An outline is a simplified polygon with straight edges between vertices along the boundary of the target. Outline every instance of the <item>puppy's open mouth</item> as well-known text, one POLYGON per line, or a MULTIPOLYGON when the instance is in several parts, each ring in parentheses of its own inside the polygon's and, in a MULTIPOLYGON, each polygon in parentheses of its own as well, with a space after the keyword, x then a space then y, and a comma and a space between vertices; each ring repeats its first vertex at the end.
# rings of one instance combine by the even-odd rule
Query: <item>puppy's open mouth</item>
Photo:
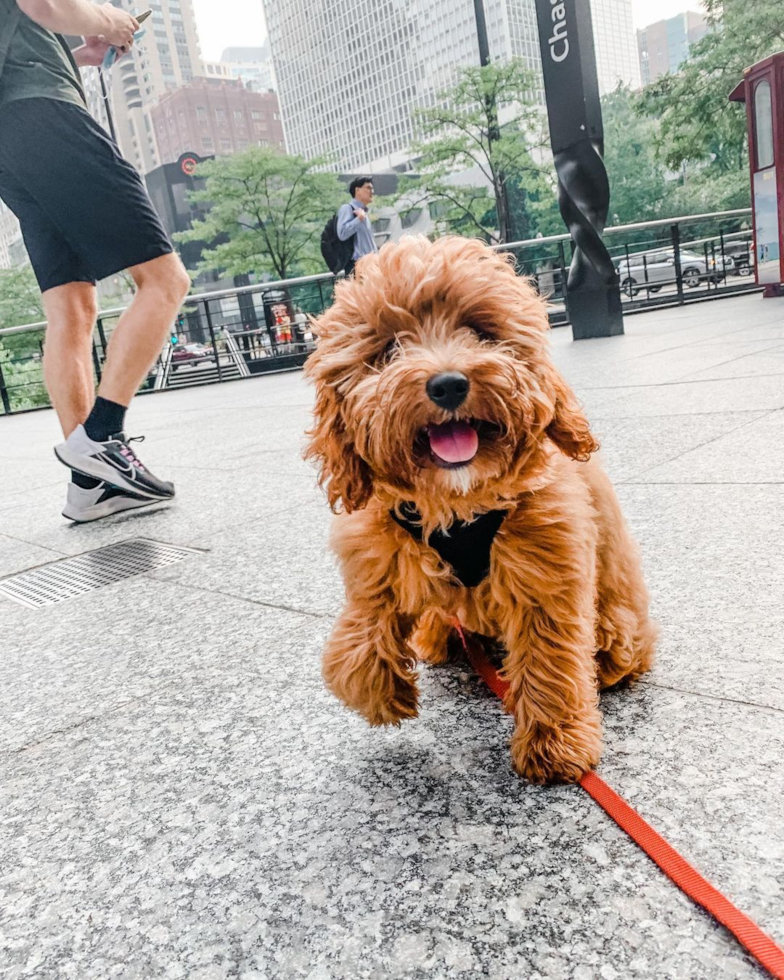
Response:
POLYGON ((421 431, 417 441, 428 454, 433 463, 442 468, 451 469, 468 465, 477 455, 480 444, 480 430, 485 424, 476 420, 451 420, 441 424, 431 424, 421 431))

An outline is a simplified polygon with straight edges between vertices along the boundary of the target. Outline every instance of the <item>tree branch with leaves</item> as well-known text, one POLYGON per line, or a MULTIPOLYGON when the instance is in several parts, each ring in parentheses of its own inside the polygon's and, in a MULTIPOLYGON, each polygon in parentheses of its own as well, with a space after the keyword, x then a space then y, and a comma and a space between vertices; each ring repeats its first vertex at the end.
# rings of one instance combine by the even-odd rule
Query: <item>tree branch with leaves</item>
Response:
POLYGON ((440 95, 438 106, 416 111, 416 121, 419 137, 411 148, 412 156, 417 157, 417 176, 402 176, 395 198, 383 202, 402 213, 427 205, 441 230, 479 236, 495 244, 538 231, 538 216, 546 222, 549 207, 557 214, 554 178, 549 162, 543 114, 534 99, 535 77, 519 59, 505 63, 460 68, 454 87, 440 95), (471 186, 460 176, 472 171, 475 177, 471 186), (506 200, 516 204, 506 213, 506 200))
POLYGON ((645 88, 637 111, 658 121, 658 132, 655 139, 657 153, 662 162, 674 172, 691 165, 719 179, 747 168, 746 123, 743 107, 728 101, 729 94, 742 79, 744 68, 784 48, 784 6, 780 0, 704 0, 710 27, 709 33, 691 48, 689 60, 674 73, 664 75, 645 88))
POLYGON ((203 189, 193 193, 190 199, 206 208, 206 217, 175 237, 181 242, 207 242, 197 271, 216 270, 230 277, 250 273, 269 274, 281 279, 324 269, 318 245, 324 224, 347 197, 335 174, 322 171, 325 161, 321 159, 307 160, 298 156, 290 156, 273 149, 254 147, 240 154, 202 162, 196 173, 206 181, 203 189))

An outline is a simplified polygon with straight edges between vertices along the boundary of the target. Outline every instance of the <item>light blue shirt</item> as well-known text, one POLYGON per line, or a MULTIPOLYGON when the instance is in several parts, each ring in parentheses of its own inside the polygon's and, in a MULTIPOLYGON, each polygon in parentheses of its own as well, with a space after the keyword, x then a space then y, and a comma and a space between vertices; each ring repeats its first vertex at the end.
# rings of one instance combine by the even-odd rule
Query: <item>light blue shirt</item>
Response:
POLYGON ((354 215, 354 209, 362 209, 367 213, 368 209, 354 198, 351 203, 342 205, 339 210, 337 224, 337 234, 341 241, 346 241, 355 234, 352 260, 356 260, 365 255, 378 251, 373 234, 371 221, 367 216, 364 221, 354 215))

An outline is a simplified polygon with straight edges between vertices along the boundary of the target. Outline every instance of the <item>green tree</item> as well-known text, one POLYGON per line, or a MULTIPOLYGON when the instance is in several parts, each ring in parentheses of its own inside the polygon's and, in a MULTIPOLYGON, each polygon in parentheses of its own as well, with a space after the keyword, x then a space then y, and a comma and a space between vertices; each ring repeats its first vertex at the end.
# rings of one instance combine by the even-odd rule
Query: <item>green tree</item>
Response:
POLYGON ((43 312, 40 293, 31 267, 24 268, 0 270, 0 328, 12 327, 43 320, 43 312))
MULTIPOLYGON (((0 369, 14 410, 32 408, 49 404, 48 396, 43 385, 41 367, 41 343, 44 335, 42 331, 0 336, 0 369)), ((0 270, 0 328, 14 327, 44 320, 40 294, 32 269, 28 268, 0 270)))
POLYGON ((677 73, 664 75, 645 89, 640 106, 642 112, 660 121, 656 145, 660 159, 675 172, 690 164, 709 169, 712 176, 736 172, 746 167, 746 122, 743 108, 728 101, 728 95, 742 79, 745 68, 784 47, 784 6, 780 0, 704 0, 711 29, 707 35, 692 48, 690 58, 677 73))
POLYGON ((668 213, 668 205, 672 198, 673 189, 666 176, 665 168, 657 158, 653 143, 657 132, 657 124, 653 119, 639 115, 635 110, 634 97, 629 89, 620 86, 602 99, 602 110, 604 134, 604 161, 610 184, 611 196, 608 224, 623 224, 656 219, 668 213))
MULTIPOLYGON (((0 344, 0 368, 13 412, 50 405, 50 400, 43 382, 41 355, 36 341, 30 339, 33 335, 22 335, 27 337, 28 350, 20 349, 13 354, 6 347, 5 342, 0 344)), ((0 403, 0 415, 4 409, 0 403)))
POLYGON ((207 179, 204 189, 193 194, 193 200, 206 206, 207 217, 194 223, 190 230, 176 236, 179 241, 204 241, 212 244, 204 250, 198 271, 217 270, 230 276, 252 273, 270 273, 281 280, 308 271, 323 271, 324 264, 319 251, 320 234, 327 219, 347 197, 335 174, 318 171, 326 164, 324 160, 307 160, 271 149, 254 147, 241 154, 217 158, 199 165, 198 174, 207 179))
POLYGON ((418 160, 418 175, 401 179, 394 206, 404 212, 428 206, 442 230, 483 237, 492 243, 534 235, 550 209, 557 208, 548 163, 539 163, 546 145, 541 113, 533 98, 535 79, 519 59, 506 63, 460 69, 455 86, 441 95, 437 106, 416 111, 416 122, 420 137, 410 148, 418 160), (458 176, 474 170, 482 186, 466 185, 458 176), (507 214, 505 201, 515 204, 507 214))
POLYGON ((725 172, 718 172, 708 165, 701 167, 695 165, 683 168, 682 175, 673 188, 669 213, 679 215, 709 213, 750 207, 751 197, 748 167, 746 163, 741 169, 725 172))

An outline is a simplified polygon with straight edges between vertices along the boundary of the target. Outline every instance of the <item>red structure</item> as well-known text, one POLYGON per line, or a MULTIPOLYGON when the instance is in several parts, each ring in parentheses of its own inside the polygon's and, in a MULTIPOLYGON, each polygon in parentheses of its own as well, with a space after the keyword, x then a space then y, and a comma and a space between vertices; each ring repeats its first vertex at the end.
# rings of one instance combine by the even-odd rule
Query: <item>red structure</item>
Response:
POLYGON ((284 149, 284 139, 277 94, 272 91, 260 92, 248 90, 240 80, 195 78, 191 84, 170 92, 152 109, 151 116, 162 164, 176 162, 185 152, 194 150, 203 156, 226 155, 241 152, 251 146, 268 146, 284 149))
POLYGON ((784 52, 780 52, 745 70, 743 80, 729 96, 732 101, 745 102, 747 111, 757 282, 765 287, 765 296, 784 296, 784 52))

